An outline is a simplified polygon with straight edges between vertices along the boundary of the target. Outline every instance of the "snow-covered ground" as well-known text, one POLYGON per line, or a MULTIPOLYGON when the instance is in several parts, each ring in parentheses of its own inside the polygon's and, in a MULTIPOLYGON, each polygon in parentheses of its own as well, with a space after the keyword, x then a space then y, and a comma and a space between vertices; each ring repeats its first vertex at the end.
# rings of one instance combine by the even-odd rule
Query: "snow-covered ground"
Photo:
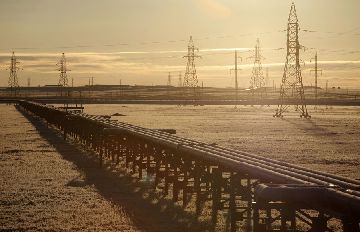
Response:
MULTIPOLYGON (((12 106, 0 104, 0 230, 14 230, 37 231, 41 230, 72 231, 183 231, 174 223, 172 213, 162 212, 162 205, 153 206, 143 199, 144 195, 138 186, 134 187, 131 179, 97 166, 97 161, 91 160, 91 155, 65 141, 51 129, 46 128, 44 124, 30 117, 31 122, 12 106)), ((360 107, 333 107, 329 109, 309 107, 312 119, 300 119, 295 112, 289 113, 282 119, 272 117, 275 107, 259 107, 243 106, 235 109, 231 106, 201 106, 131 105, 85 105, 85 112, 92 114, 110 115, 120 113, 126 115, 112 118, 149 128, 175 128, 179 136, 209 143, 216 143, 222 146, 249 152, 353 178, 360 178, 359 164, 360 160, 360 107)))
MULTIPOLYGON (((78 152, 52 133, 44 126, 37 128, 12 106, 0 104, 0 226, 0 230, 13 231, 133 231, 141 231, 129 216, 125 208, 119 205, 115 206, 101 194, 95 180, 85 176, 82 171, 97 173, 98 168, 95 163, 84 161, 82 170, 77 166, 71 157, 78 157, 78 152)), ((108 191, 107 195, 120 190, 115 188, 108 191)))
POLYGON ((320 106, 315 111, 314 106, 307 107, 312 117, 311 119, 301 119, 292 106, 282 119, 272 117, 276 107, 258 106, 241 106, 236 109, 232 106, 180 106, 158 105, 85 105, 85 112, 90 114, 109 115, 120 113, 127 116, 115 116, 111 118, 149 128, 171 128, 176 129, 179 136, 189 138, 208 143, 216 143, 222 146, 262 155, 268 157, 347 177, 360 179, 360 107, 330 107, 320 106))

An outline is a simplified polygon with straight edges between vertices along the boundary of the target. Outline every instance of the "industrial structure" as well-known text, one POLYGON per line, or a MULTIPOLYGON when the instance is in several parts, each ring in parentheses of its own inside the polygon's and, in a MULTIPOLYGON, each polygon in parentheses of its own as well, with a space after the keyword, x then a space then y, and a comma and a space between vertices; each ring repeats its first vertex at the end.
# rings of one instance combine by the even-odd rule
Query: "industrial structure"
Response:
POLYGON ((8 86, 10 89, 12 94, 16 95, 17 94, 17 90, 19 87, 18 77, 17 74, 19 69, 20 69, 18 65, 20 63, 17 59, 14 52, 12 52, 11 60, 9 68, 10 73, 9 74, 8 86))
MULTIPOLYGON (((322 70, 320 69, 318 69, 318 60, 317 51, 314 58, 315 64, 315 66, 313 70, 310 70, 310 72, 314 72, 315 76, 315 107, 317 106, 318 102, 318 73, 319 71, 322 76, 322 70)), ((311 59, 310 61, 311 63, 313 59, 311 59)))
POLYGON ((58 67, 59 75, 59 80, 58 85, 62 87, 68 87, 68 81, 67 72, 71 70, 68 70, 67 67, 67 63, 66 58, 64 53, 63 52, 60 60, 57 64, 59 68, 58 67))
POLYGON ((178 80, 178 87, 183 87, 182 75, 180 71, 179 73, 178 80))
MULTIPOLYGON (((111 167, 111 172, 127 172, 132 178, 145 181, 148 187, 192 213, 196 218, 205 217, 211 228, 206 231, 219 231, 219 220, 225 222, 222 230, 234 232, 240 230, 259 232, 274 231, 335 231, 339 229, 346 232, 359 231, 360 215, 360 181, 299 166, 240 151, 177 136, 174 129, 150 129, 114 120, 109 116, 91 115, 84 113, 82 105, 56 107, 29 101, 18 101, 18 109, 30 117, 36 116, 38 123, 46 123, 66 140, 89 151, 94 161, 99 163, 100 167, 111 167)), ((291 105, 296 105, 301 117, 310 119, 305 102, 305 96, 301 73, 300 60, 299 26, 294 3, 291 5, 287 30, 287 55, 280 90, 280 99, 274 117, 282 117, 291 105)), ((194 101, 200 94, 200 89, 195 66, 195 59, 200 57, 194 44, 192 37, 190 37, 187 54, 187 66, 183 81, 179 73, 179 90, 191 90, 194 101)), ((266 84, 264 79, 260 43, 257 38, 250 87, 253 92, 268 85, 268 70, 266 70, 266 84)), ((66 54, 62 53, 61 61, 57 64, 60 72, 59 87, 63 88, 68 86, 66 54)), ((9 87, 14 88, 18 87, 16 58, 14 52, 11 61, 9 87)), ((238 53, 235 49, 235 107, 239 100, 238 71, 238 53)), ((317 100, 317 82, 318 70, 316 53, 315 58, 315 96, 317 100)), ((168 95, 172 85, 171 74, 169 71, 167 82, 168 95)), ((89 98, 94 87, 93 78, 89 78, 89 98)), ((124 95, 120 78, 120 85, 113 88, 119 88, 119 96, 124 95)))
POLYGON ((242 61, 242 58, 237 56, 237 50, 235 50, 234 59, 235 57, 234 62, 234 69, 230 69, 230 75, 232 70, 233 71, 235 72, 235 87, 234 85, 235 91, 235 107, 236 109, 238 104, 239 98, 239 94, 238 77, 238 59, 239 57, 242 61))
POLYGON ((171 74, 171 72, 168 73, 167 85, 168 87, 172 85, 171 74))
MULTIPOLYGON (((287 30, 287 54, 282 81, 280 88, 280 95, 279 99, 273 98, 273 94, 265 94, 269 97, 257 101, 261 98, 244 98, 244 104, 257 104, 268 103, 278 105, 274 117, 283 117, 284 113, 294 104, 299 111, 301 117, 309 118, 310 116, 307 110, 305 99, 305 93, 301 73, 300 60, 300 56, 299 52, 302 47, 299 42, 299 25, 294 3, 292 4, 289 16, 287 30)), ((181 94, 174 94, 173 98, 184 100, 186 104, 191 100, 195 100, 199 99, 200 93, 200 89, 195 62, 200 56, 196 54, 199 50, 194 44, 193 38, 191 35, 189 41, 187 48, 187 54, 182 58, 187 58, 187 64, 185 73, 183 79, 179 73, 178 84, 175 75, 171 81, 171 73, 169 73, 167 83, 168 89, 168 93, 176 86, 181 87, 177 92, 181 94)), ((251 76, 250 87, 252 93, 259 92, 261 95, 270 86, 268 72, 266 68, 266 78, 263 72, 262 63, 263 58, 259 40, 257 38, 253 56, 250 57, 254 60, 251 76)), ((58 63, 59 79, 57 89, 62 95, 66 87, 70 86, 74 87, 75 80, 71 79, 69 84, 67 73, 70 71, 67 66, 67 60, 63 52, 61 58, 58 63)), ((18 70, 16 57, 13 51, 10 68, 9 88, 13 90, 19 87, 17 75, 18 70)), ((239 92, 238 67, 238 54, 240 52, 235 50, 235 66, 233 70, 235 71, 235 105, 239 105, 239 95, 243 92, 239 92)), ((315 103, 318 104, 319 93, 318 95, 318 76, 321 71, 318 67, 317 54, 315 56, 315 69, 310 72, 315 72, 315 103)), ((232 98, 232 88, 230 91, 224 90, 225 94, 214 94, 215 98, 221 97, 220 101, 225 101, 232 98)), ((93 87, 93 79, 89 79, 88 92, 90 97, 93 87)), ((358 94, 351 95, 347 93, 340 95, 349 98, 358 99, 358 94)), ((214 96, 210 94, 206 94, 207 99, 200 100, 208 100, 214 96)), ((274 93, 276 90, 275 80, 272 80, 274 93)), ((326 94, 329 90, 326 86, 326 94)), ((215 54, 206 54, 210 56, 215 54)), ((177 58, 172 56, 171 58, 177 58)))
POLYGON ((95 157, 99 160, 100 166, 111 165, 113 171, 118 169, 114 166, 124 167, 134 178, 151 180, 148 186, 170 198, 185 209, 192 210, 197 217, 204 216, 208 217, 212 227, 212 231, 222 231, 217 228, 220 218, 225 219, 225 230, 234 232, 240 230, 261 232, 268 231, 334 231, 339 228, 346 232, 359 231, 360 213, 360 181, 318 171, 278 161, 260 156, 176 136, 173 130, 157 130, 144 128, 97 115, 89 115, 84 113, 67 111, 64 109, 32 102, 20 101, 20 107, 42 119, 47 123, 56 127, 63 135, 64 139, 81 145, 85 148, 93 150, 95 157))
POLYGON ((264 87, 265 85, 264 77, 263 74, 262 65, 261 61, 263 58, 261 54, 260 45, 259 39, 257 39, 255 47, 255 51, 254 56, 248 58, 252 58, 254 59, 254 63, 252 71, 252 76, 250 82, 250 89, 252 90, 264 87))
POLYGON ((305 101, 305 96, 302 78, 300 63, 300 52, 301 46, 299 42, 299 25, 294 2, 292 3, 290 12, 288 20, 287 33, 287 54, 285 66, 280 89, 280 101, 276 110, 274 117, 282 117, 291 104, 296 104, 296 110, 300 111, 300 117, 307 118, 311 117, 308 113, 305 101))
POLYGON ((195 54, 196 50, 198 52, 199 50, 194 44, 192 37, 191 35, 189 40, 188 47, 188 52, 186 56, 183 58, 187 58, 187 62, 186 71, 184 77, 183 87, 184 87, 192 91, 193 100, 197 100, 196 99, 199 93, 198 92, 198 79, 195 64, 195 58, 200 58, 201 56, 195 54))

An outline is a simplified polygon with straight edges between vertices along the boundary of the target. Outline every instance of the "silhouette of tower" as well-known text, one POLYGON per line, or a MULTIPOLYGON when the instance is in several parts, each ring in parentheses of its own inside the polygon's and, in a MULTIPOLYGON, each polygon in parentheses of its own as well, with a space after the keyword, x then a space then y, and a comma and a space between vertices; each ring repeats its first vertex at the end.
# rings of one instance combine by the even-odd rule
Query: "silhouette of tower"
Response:
POLYGON ((59 81, 58 85, 63 87, 67 87, 68 85, 67 71, 71 71, 66 68, 67 63, 66 60, 65 55, 63 52, 60 60, 57 64, 59 67, 58 71, 60 71, 59 81))
POLYGON ((171 83, 171 72, 168 72, 167 87, 167 95, 170 99, 170 95, 171 83))
POLYGON ((171 74, 169 71, 168 75, 167 86, 171 86, 171 74))
POLYGON ((288 20, 287 33, 287 56, 281 85, 280 90, 280 101, 276 110, 274 117, 283 117, 283 113, 289 108, 290 104, 289 100, 292 100, 296 102, 297 106, 296 108, 300 111, 300 117, 308 118, 312 117, 308 114, 305 100, 304 89, 302 79, 300 63, 299 51, 301 47, 298 36, 299 28, 298 20, 294 3, 292 3, 290 12, 288 20))
POLYGON ((263 73, 261 61, 262 58, 260 48, 259 40, 258 38, 255 47, 255 55, 249 58, 254 58, 254 63, 252 71, 252 75, 250 83, 250 89, 255 89, 260 88, 265 86, 264 78, 263 73))
MULTIPOLYGON (((314 58, 315 62, 315 67, 312 71, 311 69, 310 72, 314 72, 315 76, 315 109, 318 102, 318 74, 319 70, 322 76, 322 70, 320 69, 318 69, 318 60, 317 51, 314 58)), ((312 62, 312 59, 309 61, 312 62)))
POLYGON ((235 108, 237 108, 238 100, 239 100, 239 96, 238 89, 239 91, 238 84, 238 70, 241 70, 238 67, 238 59, 239 57, 242 61, 242 57, 241 57, 237 55, 237 51, 235 48, 234 61, 234 67, 235 65, 234 69, 230 69, 230 75, 232 70, 236 71, 235 72, 235 87, 234 85, 235 91, 235 108))
POLYGON ((178 87, 182 87, 183 85, 181 72, 179 72, 178 83, 178 87))
POLYGON ((18 62, 14 52, 12 52, 11 60, 9 68, 10 73, 8 83, 9 88, 10 86, 11 92, 15 91, 14 92, 16 96, 16 91, 19 86, 18 81, 17 72, 20 68, 19 69, 18 64, 21 62, 18 62))
POLYGON ((183 86, 186 87, 193 87, 195 92, 196 87, 198 87, 198 81, 195 64, 195 58, 199 58, 201 56, 196 55, 194 51, 198 51, 198 48, 195 47, 193 41, 192 36, 190 36, 190 39, 188 45, 188 54, 183 58, 187 58, 187 64, 186 71, 185 73, 183 86))

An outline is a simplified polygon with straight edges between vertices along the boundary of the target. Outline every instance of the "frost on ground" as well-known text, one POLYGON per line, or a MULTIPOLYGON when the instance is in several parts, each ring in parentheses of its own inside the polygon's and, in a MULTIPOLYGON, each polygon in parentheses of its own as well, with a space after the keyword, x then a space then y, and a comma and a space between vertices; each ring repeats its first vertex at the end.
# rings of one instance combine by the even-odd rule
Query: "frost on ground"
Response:
MULTIPOLYGON (((79 154, 81 151, 63 140, 43 124, 34 120, 30 121, 14 108, 14 106, 0 105, 0 230, 15 230, 36 231, 40 230, 65 231, 187 231, 173 222, 179 213, 160 213, 164 205, 152 203, 142 199, 146 194, 130 184, 132 178, 119 177, 117 172, 99 169, 96 161, 79 154), (156 208, 150 204, 157 204, 156 208)), ((312 120, 300 119, 294 112, 281 119, 272 117, 274 107, 256 107, 244 106, 234 110, 233 106, 210 106, 196 107, 192 106, 120 105, 86 105, 86 111, 91 114, 111 115, 118 113, 126 116, 114 116, 115 119, 150 128, 175 128, 179 136, 253 153, 352 178, 360 178, 359 161, 360 139, 360 107, 334 107, 330 109, 321 108, 315 111, 311 110, 312 120)))
MULTIPOLYGON (((36 128, 12 106, 0 105, 0 225, 0 230, 12 230, 30 231, 34 230, 69 231, 80 231, 84 230, 93 231, 142 231, 123 208, 104 198, 92 184, 88 183, 86 179, 73 163, 63 158, 59 151, 40 135, 36 128)), ((70 156, 76 155, 72 149, 65 147, 61 152, 70 156)), ((89 164, 88 169, 96 171, 97 166, 89 164)))
POLYGON ((312 119, 300 119, 298 113, 294 112, 294 107, 289 108, 290 112, 285 114, 283 119, 271 117, 275 111, 275 107, 259 106, 241 106, 236 109, 232 106, 177 106, 155 105, 86 105, 85 109, 88 114, 111 115, 118 112, 127 116, 111 118, 150 128, 171 128, 176 129, 179 136, 189 138, 208 143, 217 143, 218 145, 260 155, 322 171, 352 178, 360 179, 360 107, 331 107, 319 106, 315 111, 314 106, 308 106, 312 119))

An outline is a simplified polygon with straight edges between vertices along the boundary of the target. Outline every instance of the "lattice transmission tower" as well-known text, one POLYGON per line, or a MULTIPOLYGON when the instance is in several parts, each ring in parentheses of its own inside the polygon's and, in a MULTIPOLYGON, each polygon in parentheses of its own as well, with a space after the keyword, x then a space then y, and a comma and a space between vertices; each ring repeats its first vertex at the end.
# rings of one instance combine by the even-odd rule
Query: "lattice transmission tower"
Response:
POLYGON ((11 60, 9 68, 9 72, 10 70, 9 76, 8 85, 12 93, 14 90, 14 92, 16 96, 16 91, 19 86, 17 73, 20 69, 18 66, 19 63, 20 65, 20 62, 18 62, 14 52, 12 52, 11 60))
POLYGON ((58 85, 62 87, 66 87, 68 86, 68 82, 67 71, 71 71, 67 69, 67 63, 66 58, 64 53, 63 52, 60 60, 57 64, 58 68, 59 66, 58 71, 60 72, 59 76, 59 80, 58 85))
POLYGON ((299 52, 302 47, 299 42, 299 25, 294 2, 292 3, 290 12, 288 20, 287 33, 287 54, 285 66, 280 89, 280 101, 276 110, 274 117, 283 117, 284 112, 289 108, 290 101, 288 100, 292 100, 297 104, 296 109, 300 111, 300 117, 308 118, 312 117, 308 114, 305 101, 305 97, 303 84, 300 63, 300 59, 299 52))
POLYGON ((195 54, 195 51, 199 52, 199 49, 195 47, 193 41, 192 36, 190 36, 190 39, 188 45, 188 52, 186 56, 183 57, 186 58, 187 58, 187 65, 185 74, 184 79, 183 87, 187 87, 194 88, 194 95, 196 90, 196 89, 198 86, 198 81, 195 64, 195 58, 200 58, 201 56, 195 54))
POLYGON ((265 82, 263 74, 262 64, 261 61, 263 58, 263 56, 261 54, 260 43, 258 38, 255 47, 255 52, 254 56, 248 58, 252 58, 254 59, 254 63, 252 71, 252 76, 250 82, 250 89, 255 90, 253 89, 261 88, 265 86, 265 82))

